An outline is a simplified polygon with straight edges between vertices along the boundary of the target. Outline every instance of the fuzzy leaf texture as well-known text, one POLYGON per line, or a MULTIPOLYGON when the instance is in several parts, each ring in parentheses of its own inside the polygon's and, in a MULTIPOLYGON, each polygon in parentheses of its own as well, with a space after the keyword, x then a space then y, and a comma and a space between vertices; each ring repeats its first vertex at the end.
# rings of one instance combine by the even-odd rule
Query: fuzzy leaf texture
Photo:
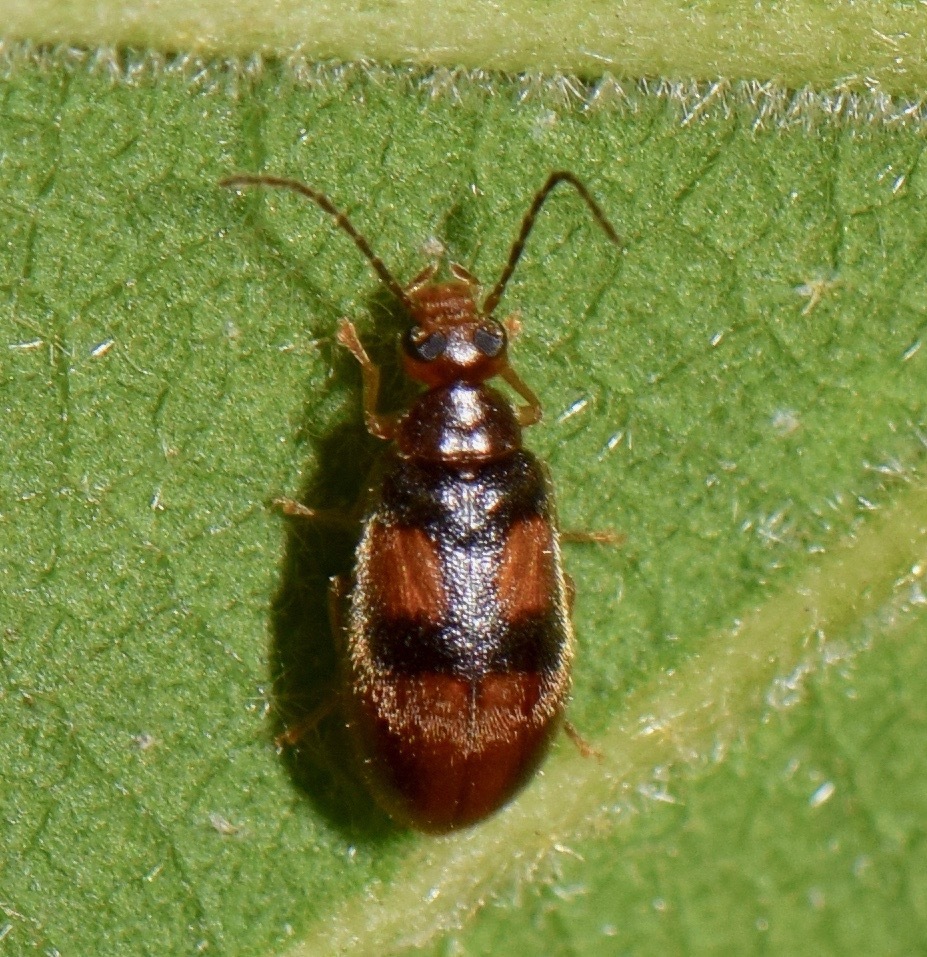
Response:
POLYGON ((579 954, 914 953, 927 935, 924 778, 927 377, 927 183, 919 118, 869 120, 886 104, 860 98, 858 111, 823 124, 826 103, 634 88, 574 99, 575 87, 372 70, 202 69, 151 59, 116 63, 23 53, 8 60, 0 116, 0 382, 5 445, 0 467, 0 937, 5 953, 295 955, 347 953, 579 954), (288 494, 327 508, 351 505, 378 445, 362 431, 358 368, 332 339, 339 316, 351 316, 387 373, 390 403, 404 398, 391 347, 398 319, 356 249, 319 210, 291 195, 220 190, 220 177, 259 170, 306 179, 341 203, 401 280, 420 270, 435 237, 488 284, 496 277, 531 195, 552 168, 572 169, 588 183, 626 242, 611 247, 567 188, 546 207, 502 306, 523 316, 512 362, 544 401, 546 416, 526 440, 552 467, 564 527, 618 530, 623 546, 568 545, 578 642, 571 718, 604 757, 586 760, 561 741, 543 773, 511 807, 484 825, 443 840, 395 830, 344 767, 336 722, 325 722, 294 755, 277 754, 273 734, 329 693, 335 657, 325 606, 326 578, 350 564, 351 542, 337 530, 289 528, 267 503, 288 494))
POLYGON ((620 76, 762 79, 794 88, 807 85, 913 93, 927 86, 927 10, 913 0, 777 0, 760 4, 750 0, 560 0, 553 2, 523 0, 279 0, 0 0, 0 18, 4 36, 48 44, 150 48, 222 57, 289 56, 295 51, 312 60, 329 59, 416 63, 483 70, 566 72, 595 78, 607 70, 620 76))

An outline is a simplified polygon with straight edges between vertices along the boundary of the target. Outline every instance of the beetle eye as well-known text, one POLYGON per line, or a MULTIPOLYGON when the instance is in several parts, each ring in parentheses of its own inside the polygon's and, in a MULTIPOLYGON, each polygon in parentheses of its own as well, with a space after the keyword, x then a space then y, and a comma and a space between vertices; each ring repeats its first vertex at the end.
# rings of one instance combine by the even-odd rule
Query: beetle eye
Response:
POLYGON ((486 356, 490 358, 496 357, 502 350, 505 344, 505 334, 501 327, 482 327, 477 329, 474 335, 474 343, 479 350, 486 356))
POLYGON ((407 332, 405 347, 409 355, 418 360, 428 362, 433 361, 444 353, 447 343, 447 338, 445 334, 439 331, 427 333, 417 326, 407 332))

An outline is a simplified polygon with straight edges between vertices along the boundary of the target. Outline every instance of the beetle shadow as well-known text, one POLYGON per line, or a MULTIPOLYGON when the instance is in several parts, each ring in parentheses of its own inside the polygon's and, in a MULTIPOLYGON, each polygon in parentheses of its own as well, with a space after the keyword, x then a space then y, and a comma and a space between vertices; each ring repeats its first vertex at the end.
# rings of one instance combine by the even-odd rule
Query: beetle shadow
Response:
MULTIPOLYGON (((271 609, 272 646, 270 655, 273 690, 275 736, 299 726, 311 714, 331 708, 313 727, 307 728, 295 745, 282 751, 282 758, 293 781, 321 814, 353 841, 385 839, 402 830, 375 803, 361 773, 356 751, 337 700, 343 672, 344 640, 330 620, 329 581, 335 576, 349 576, 361 528, 359 520, 351 521, 366 495, 375 463, 386 447, 384 442, 367 434, 361 413, 360 372, 356 359, 339 347, 333 357, 335 382, 349 383, 356 400, 350 419, 320 437, 305 430, 304 443, 314 450, 318 465, 300 490, 297 501, 329 514, 319 520, 283 517, 286 538, 280 581, 271 609)), ((362 335, 373 361, 382 366, 384 383, 383 409, 397 405, 406 397, 395 357, 395 332, 409 324, 400 307, 380 290, 367 301, 376 329, 376 339, 362 335)), ((312 413, 307 402, 302 421, 311 422, 312 413)))

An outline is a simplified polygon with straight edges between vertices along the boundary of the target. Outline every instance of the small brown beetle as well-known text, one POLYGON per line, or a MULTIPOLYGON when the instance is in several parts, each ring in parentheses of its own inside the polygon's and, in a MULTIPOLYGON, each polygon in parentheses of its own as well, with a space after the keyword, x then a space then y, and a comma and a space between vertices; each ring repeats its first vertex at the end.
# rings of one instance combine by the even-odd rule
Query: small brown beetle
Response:
MULTIPOLYGON (((572 173, 553 172, 530 204, 499 281, 479 307, 477 279, 461 266, 451 264, 452 282, 433 282, 438 266, 428 266, 405 288, 397 282, 360 233, 323 193, 293 180, 241 174, 222 181, 227 187, 270 186, 294 191, 316 202, 351 238, 413 320, 401 343, 405 372, 427 387, 402 416, 378 413, 379 369, 371 362, 351 322, 342 319, 337 337, 362 366, 364 417, 370 434, 393 443, 384 479, 364 519, 349 598, 345 697, 347 714, 373 794, 393 819, 425 831, 442 832, 471 825, 498 809, 526 784, 562 723, 574 644, 570 619, 571 588, 561 566, 559 537, 547 470, 522 445, 521 429, 541 419, 540 400, 509 365, 506 346, 517 321, 498 322, 492 315, 517 264, 541 206, 558 182, 572 184, 613 243, 621 241, 588 191, 572 173), (526 403, 516 409, 486 381, 502 377, 526 403)), ((332 608, 339 609, 348 583, 334 579, 332 608)), ((285 511, 311 518, 313 510, 288 502, 285 511)))

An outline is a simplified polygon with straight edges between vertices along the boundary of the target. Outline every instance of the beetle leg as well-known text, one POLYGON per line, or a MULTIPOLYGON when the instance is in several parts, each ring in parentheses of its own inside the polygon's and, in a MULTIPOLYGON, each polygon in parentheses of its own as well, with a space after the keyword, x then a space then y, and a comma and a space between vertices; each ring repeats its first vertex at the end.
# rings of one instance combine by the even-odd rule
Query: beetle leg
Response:
POLYGON ((294 724, 286 727, 274 740, 275 746, 279 749, 296 746, 306 737, 317 728, 320 723, 334 710, 338 702, 337 696, 333 693, 315 708, 294 724))
POLYGON ((560 531, 560 541, 575 543, 593 543, 617 546, 623 544, 626 539, 625 535, 615 532, 601 530, 603 531, 560 531))
POLYGON ((363 378, 363 403, 365 423, 371 435, 389 441, 395 437, 399 421, 397 416, 377 412, 380 382, 380 370, 371 360, 360 341, 353 323, 346 319, 342 319, 339 324, 337 334, 337 341, 351 352, 360 364, 363 378))
POLYGON ((564 580, 566 596, 567 610, 571 619, 575 602, 576 590, 575 583, 571 575, 564 572, 564 580))
POLYGON ((288 517, 300 519, 315 523, 339 526, 350 531, 354 531, 355 527, 360 524, 362 516, 359 508, 355 507, 348 511, 341 509, 315 509, 288 497, 279 497, 272 500, 271 505, 288 517))
POLYGON ((330 578, 328 592, 328 608, 330 624, 333 634, 338 641, 343 641, 345 634, 344 611, 345 603, 350 586, 349 575, 337 575, 330 578))
POLYGON ((564 721, 563 728, 567 736, 577 748, 583 758, 594 757, 601 761, 605 756, 601 752, 588 743, 578 732, 573 724, 568 721, 564 721))
POLYGON ((505 366, 498 374, 526 401, 526 405, 520 406, 516 409, 518 423, 523 427, 535 424, 540 421, 542 414, 542 406, 537 396, 515 371, 509 366, 505 366))
MULTIPOLYGON (((340 705, 340 695, 335 691, 331 691, 321 703, 292 725, 287 726, 275 739, 275 744, 278 749, 296 746, 317 728, 319 724, 333 712, 340 705)), ((344 635, 343 614, 343 607, 349 584, 349 576, 340 575, 330 578, 328 593, 328 608, 332 630, 338 640, 344 635)))
POLYGON ((518 309, 504 318, 503 324, 510 342, 515 340, 522 330, 521 313, 518 309))
POLYGON ((309 520, 323 520, 322 514, 318 510, 310 508, 293 499, 282 497, 272 499, 272 505, 286 515, 292 517, 297 517, 309 520))

